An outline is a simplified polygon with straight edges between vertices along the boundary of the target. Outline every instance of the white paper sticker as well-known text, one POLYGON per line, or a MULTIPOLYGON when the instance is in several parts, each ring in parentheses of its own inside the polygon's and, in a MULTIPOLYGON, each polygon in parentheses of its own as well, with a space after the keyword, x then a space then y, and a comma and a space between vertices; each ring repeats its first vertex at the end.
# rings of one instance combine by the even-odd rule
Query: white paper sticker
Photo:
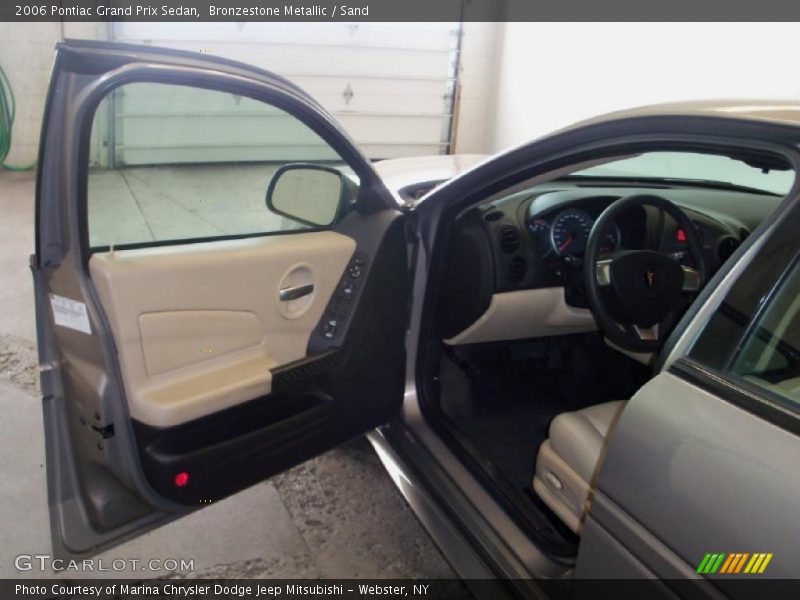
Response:
POLYGON ((82 332, 87 334, 91 334, 91 328, 85 303, 72 300, 68 298, 52 294, 50 296, 54 320, 55 324, 64 327, 82 332))

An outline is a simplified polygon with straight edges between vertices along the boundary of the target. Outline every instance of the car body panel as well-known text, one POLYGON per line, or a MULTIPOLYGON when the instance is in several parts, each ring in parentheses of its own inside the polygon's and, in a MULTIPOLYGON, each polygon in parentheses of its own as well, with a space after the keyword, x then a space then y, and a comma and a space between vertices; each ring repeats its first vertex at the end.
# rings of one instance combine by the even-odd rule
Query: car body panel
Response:
MULTIPOLYGON (((663 372, 644 387, 626 406, 609 446, 597 485, 600 492, 612 503, 676 554, 684 564, 683 575, 699 576, 695 571, 707 552, 774 552, 774 557, 764 575, 771 578, 790 578, 795 576, 800 553, 795 529, 791 524, 800 487, 793 458, 800 453, 800 438, 669 372, 663 372)), ((605 511, 592 511, 592 519, 603 526, 605 511)), ((656 576, 667 577, 671 575, 654 567, 656 576)), ((735 595, 735 584, 725 593, 735 595)))
POLYGON ((615 120, 643 117, 672 116, 687 116, 728 118, 788 125, 800 124, 800 102, 792 100, 742 99, 738 100, 698 100, 656 104, 615 111, 580 121, 561 130, 564 131, 615 120))

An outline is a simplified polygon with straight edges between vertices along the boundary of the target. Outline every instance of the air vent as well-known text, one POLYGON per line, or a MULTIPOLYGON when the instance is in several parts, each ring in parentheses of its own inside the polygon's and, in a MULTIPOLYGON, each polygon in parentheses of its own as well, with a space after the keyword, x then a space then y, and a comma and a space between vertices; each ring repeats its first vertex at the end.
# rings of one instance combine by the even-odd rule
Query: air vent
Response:
POLYGON ((508 271, 509 279, 513 282, 521 282, 525 277, 527 269, 527 261, 521 257, 515 257, 508 263, 508 271))
POLYGON ((510 227, 505 227, 500 232, 498 237, 501 250, 508 254, 512 254, 516 252, 520 245, 520 235, 516 228, 510 227))
POLYGON ((495 210, 496 211, 491 211, 484 215, 483 219, 487 222, 495 222, 499 220, 503 217, 503 213, 495 210))
POLYGON ((740 246, 740 241, 734 237, 730 236, 729 237, 725 237, 720 240, 717 246, 717 254, 720 261, 725 262, 736 250, 740 246))

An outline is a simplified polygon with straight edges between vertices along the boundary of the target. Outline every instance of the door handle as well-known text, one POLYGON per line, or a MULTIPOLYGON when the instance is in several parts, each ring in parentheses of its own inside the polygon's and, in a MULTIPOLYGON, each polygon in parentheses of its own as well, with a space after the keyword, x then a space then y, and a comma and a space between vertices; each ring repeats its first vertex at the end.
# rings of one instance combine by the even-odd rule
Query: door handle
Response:
POLYGON ((279 297, 280 301, 290 301, 295 300, 310 294, 314 291, 314 283, 308 283, 300 285, 283 288, 279 290, 279 297))

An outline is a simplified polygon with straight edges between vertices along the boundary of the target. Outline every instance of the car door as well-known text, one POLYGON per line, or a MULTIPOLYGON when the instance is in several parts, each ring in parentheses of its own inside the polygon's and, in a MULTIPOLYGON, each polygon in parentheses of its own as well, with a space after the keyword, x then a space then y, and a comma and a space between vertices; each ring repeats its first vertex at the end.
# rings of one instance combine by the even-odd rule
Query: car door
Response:
POLYGON ((795 225, 800 214, 796 187, 785 203, 761 227, 710 284, 668 343, 662 370, 629 401, 612 436, 597 481, 597 489, 582 536, 576 572, 580 578, 660 577, 662 597, 745 597, 754 590, 742 581, 796 577, 800 555, 795 517, 800 484, 795 460, 800 454, 800 337, 800 256, 795 225))
POLYGON ((43 401, 52 538, 56 556, 80 555, 131 537, 236 492, 389 420, 401 406, 405 365, 404 336, 408 306, 407 257, 404 217, 372 168, 332 118, 306 94, 282 78, 242 64, 197 54, 128 45, 68 41, 57 46, 41 141, 36 204, 36 254, 32 256, 43 401))

